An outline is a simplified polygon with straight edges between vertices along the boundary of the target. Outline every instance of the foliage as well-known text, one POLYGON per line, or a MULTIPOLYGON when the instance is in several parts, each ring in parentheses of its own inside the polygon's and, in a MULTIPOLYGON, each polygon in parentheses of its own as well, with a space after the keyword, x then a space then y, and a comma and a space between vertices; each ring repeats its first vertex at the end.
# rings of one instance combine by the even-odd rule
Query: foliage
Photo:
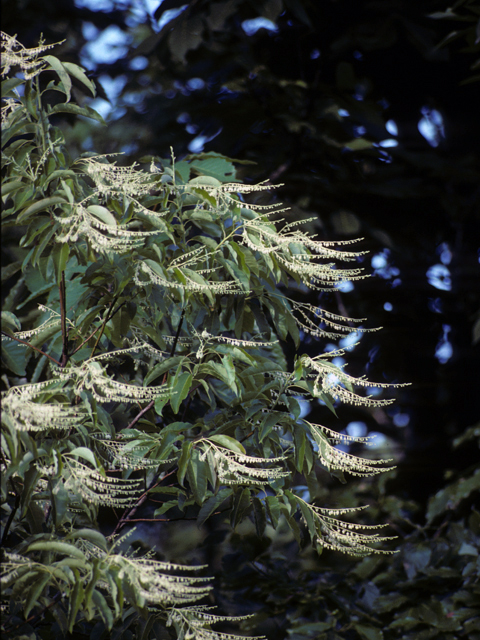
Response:
POLYGON ((95 87, 82 68, 47 54, 47 44, 28 51, 11 36, 3 35, 3 218, 11 257, 3 274, 8 286, 2 313, 2 358, 5 365, 2 420, 3 588, 6 633, 46 638, 59 633, 95 634, 99 637, 167 637, 171 628, 178 638, 236 638, 210 629, 210 624, 245 620, 211 614, 204 604, 212 588, 207 577, 195 574, 204 568, 159 560, 154 553, 136 554, 124 534, 151 496, 164 497, 152 516, 155 522, 185 521, 193 515, 200 527, 215 516, 233 529, 251 521, 260 540, 281 526, 290 530, 298 544, 360 556, 393 552, 374 545, 391 539, 373 532, 377 526, 349 518, 358 508, 318 506, 320 466, 343 480, 343 472, 362 477, 378 473, 391 460, 364 459, 348 452, 349 447, 368 445, 370 438, 355 438, 301 418, 300 400, 306 397, 320 401, 326 414, 341 402, 376 408, 392 403, 381 394, 392 385, 353 377, 331 361, 344 350, 296 356, 290 371, 281 345, 290 340, 299 347, 300 331, 329 339, 364 329, 359 321, 295 299, 295 290, 331 291, 340 283, 365 277, 356 263, 363 252, 350 250, 351 241, 322 241, 299 229, 301 221, 284 222, 281 207, 259 200, 269 186, 237 183, 233 161, 211 152, 181 159, 149 157, 149 172, 135 165, 120 167, 107 155, 84 154, 72 160, 67 152, 58 114, 102 120, 91 108, 77 105, 71 97, 74 84, 95 93, 95 87), (117 521, 109 536, 102 527, 101 519, 107 513, 117 521), (49 103, 50 92, 61 93, 63 102, 49 103), (340 261, 354 262, 353 267, 339 268, 340 261), (23 74, 9 76, 19 66, 23 74))
MULTIPOLYGON (((302 640, 313 637, 319 640, 423 640, 430 637, 439 640, 477 640, 480 636, 479 582, 478 577, 480 542, 480 515, 476 506, 479 487, 478 464, 454 479, 429 500, 426 523, 415 525, 409 517, 420 517, 418 505, 405 502, 391 495, 383 478, 376 489, 357 486, 356 500, 368 497, 375 506, 374 517, 391 520, 400 538, 399 553, 389 557, 376 555, 368 557, 355 564, 331 558, 323 562, 306 549, 298 556, 289 555, 286 544, 273 539, 273 548, 261 549, 238 538, 232 564, 236 562, 236 571, 226 577, 228 587, 247 601, 257 604, 253 629, 267 633, 273 638, 284 637, 302 640)), ((478 445, 478 425, 466 431, 464 442, 456 441, 456 447, 478 445)), ((252 628, 252 621, 244 621, 245 627, 252 628)))

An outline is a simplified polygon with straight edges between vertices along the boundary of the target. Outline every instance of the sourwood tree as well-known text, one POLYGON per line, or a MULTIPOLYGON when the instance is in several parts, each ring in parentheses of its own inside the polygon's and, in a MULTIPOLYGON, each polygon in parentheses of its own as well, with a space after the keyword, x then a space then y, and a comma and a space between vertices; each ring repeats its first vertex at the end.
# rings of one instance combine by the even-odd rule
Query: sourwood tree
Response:
POLYGON ((283 221, 281 204, 265 199, 271 185, 246 185, 237 180, 234 160, 215 153, 149 159, 144 165, 119 166, 116 156, 86 153, 71 159, 65 147, 61 116, 103 120, 93 109, 78 105, 72 97, 73 85, 95 94, 95 87, 82 68, 53 56, 47 43, 27 50, 14 37, 2 33, 2 195, 6 258, 2 278, 5 283, 2 318, 2 630, 10 637, 88 636, 162 638, 240 638, 211 628, 214 623, 240 623, 249 617, 213 614, 208 568, 162 560, 154 547, 145 554, 127 543, 146 503, 154 506, 154 522, 186 524, 192 517, 198 526, 237 528, 250 521, 259 539, 266 540, 279 529, 291 531, 297 543, 358 556, 393 553, 389 539, 362 520, 357 508, 325 507, 317 474, 320 466, 344 482, 344 473, 363 478, 390 468, 390 461, 351 454, 350 445, 362 449, 371 442, 307 420, 302 413, 302 399, 320 402, 327 417, 342 403, 376 408, 393 402, 383 394, 391 385, 353 377, 332 361, 344 350, 298 355, 288 363, 282 345, 291 340, 298 349, 301 333, 334 340, 353 332, 369 331, 362 319, 349 318, 300 300, 303 290, 332 291, 340 283, 366 277, 356 261, 363 255, 348 241, 324 241, 301 229, 309 220, 283 221))

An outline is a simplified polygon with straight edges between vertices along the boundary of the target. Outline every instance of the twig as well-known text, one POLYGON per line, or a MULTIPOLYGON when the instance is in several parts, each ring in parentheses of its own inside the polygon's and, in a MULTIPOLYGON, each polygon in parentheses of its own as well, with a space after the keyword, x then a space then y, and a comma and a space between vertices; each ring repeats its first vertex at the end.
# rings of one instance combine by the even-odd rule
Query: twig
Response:
POLYGON ((40 613, 33 614, 25 621, 21 623, 14 627, 6 628, 3 630, 7 633, 11 633, 21 628, 25 624, 29 624, 34 627, 40 620, 46 612, 49 609, 59 602, 62 596, 62 594, 59 590, 53 597, 52 601, 39 612, 40 613))
MULTIPOLYGON (((71 355, 73 355, 79 351, 101 328, 102 327, 97 327, 72 353, 71 355)), ((126 301, 122 302, 117 308, 110 316, 107 321, 111 320, 114 316, 121 308, 125 303, 126 305, 126 301)))
POLYGON ((101 327, 97 327, 78 347, 73 351, 71 355, 73 355, 79 351, 83 346, 86 343, 90 340, 101 327))
MULTIPOLYGON (((126 429, 131 429, 139 420, 146 413, 154 406, 155 401, 153 399, 135 417, 129 424, 126 429)), ((183 308, 182 312, 173 344, 171 350, 170 357, 173 357, 175 352, 179 337, 183 322, 185 311, 183 308)), ((162 381, 162 385, 165 384, 167 377, 167 371, 164 376, 162 381)))
MULTIPOLYGON (((159 484, 166 476, 162 480, 158 481, 158 472, 153 478, 150 485, 139 499, 133 508, 124 512, 124 514, 117 524, 110 538, 114 536, 131 518, 146 499, 150 490, 159 484)), ((175 352, 178 341, 183 323, 185 312, 185 308, 183 308, 172 347, 170 357, 173 357, 175 352)), ((151 400, 129 424, 126 429, 132 428, 144 414, 150 410, 154 405, 155 400, 151 400)), ((163 379, 162 384, 166 383, 167 373, 166 371, 163 379)))
POLYGON ((112 300, 104 320, 101 327, 101 331, 96 341, 91 353, 90 358, 92 358, 93 357, 102 336, 106 325, 107 323, 113 315, 113 313, 111 317, 110 315, 112 311, 113 307, 115 303, 118 298, 117 294, 112 300))
POLYGON ((8 535, 9 529, 16 513, 20 505, 20 495, 17 491, 12 479, 10 477, 10 482, 12 486, 15 496, 15 503, 9 515, 1 540, 0 545, 3 547, 5 541, 8 535))
POLYGON ((156 400, 151 400, 135 417, 127 427, 127 429, 131 429, 140 419, 146 413, 151 409, 153 408, 155 401, 156 400))
POLYGON ((56 359, 30 343, 22 340, 3 331, 1 333, 8 338, 12 339, 20 343, 25 345, 30 348, 36 351, 49 359, 59 366, 63 365, 57 360, 56 359))
POLYGON ((68 361, 69 356, 68 351, 68 333, 66 319, 66 296, 65 273, 66 272, 62 271, 61 278, 59 285, 60 312, 61 316, 62 345, 61 363, 60 367, 64 368, 68 361))

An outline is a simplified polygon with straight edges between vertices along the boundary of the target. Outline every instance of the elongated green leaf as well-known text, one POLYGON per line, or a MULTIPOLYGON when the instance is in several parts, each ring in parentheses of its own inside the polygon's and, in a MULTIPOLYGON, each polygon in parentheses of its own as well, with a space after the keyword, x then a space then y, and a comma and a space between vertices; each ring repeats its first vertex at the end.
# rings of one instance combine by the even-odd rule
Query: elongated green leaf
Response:
POLYGON ((56 276, 58 285, 61 281, 62 277, 62 272, 64 272, 69 256, 69 251, 70 251, 68 243, 63 243, 59 245, 58 244, 53 248, 52 254, 55 265, 56 276))
POLYGON ((21 327, 20 321, 18 319, 12 312, 6 311, 2 311, 1 314, 2 330, 15 330, 20 331, 21 327))
POLYGON ((94 453, 90 449, 86 447, 77 447, 70 451, 68 455, 73 455, 78 456, 83 458, 92 464, 95 469, 97 464, 94 453))
POLYGON ((212 495, 209 499, 204 502, 201 508, 197 517, 197 526, 201 527, 204 523, 218 508, 226 499, 232 495, 232 488, 222 488, 216 495, 212 495))
POLYGON ((207 476, 208 470, 206 461, 201 459, 199 449, 193 449, 191 455, 190 460, 187 466, 187 475, 191 489, 195 498, 195 500, 198 505, 202 505, 207 491, 207 476))
POLYGON ((96 93, 96 89, 94 84, 85 74, 82 68, 74 63, 68 62, 63 62, 62 64, 69 74, 74 77, 85 85, 91 92, 95 98, 96 93))
POLYGON ((104 536, 98 531, 94 529, 89 529, 83 528, 75 530, 66 536, 64 540, 84 539, 94 544, 100 548, 104 551, 107 551, 107 542, 104 536))
POLYGON ((370 625, 358 624, 354 624, 354 627, 357 632, 362 640, 383 640, 384 638, 383 631, 376 627, 370 625))
POLYGON ((50 551, 58 554, 71 556, 85 561, 85 556, 83 552, 72 544, 60 541, 37 541, 28 546, 27 552, 36 551, 50 551))
POLYGON ((16 179, 11 181, 3 183, 1 187, 1 192, 2 198, 15 191, 25 186, 25 184, 21 179, 16 179))
POLYGON ((47 585, 52 578, 49 574, 42 574, 39 578, 30 588, 28 591, 27 599, 25 607, 25 616, 27 619, 31 611, 37 602, 46 585, 47 585))
POLYGON ((106 124, 102 116, 96 111, 90 107, 86 106, 81 107, 75 104, 60 103, 56 105, 51 109, 50 113, 58 113, 62 112, 69 113, 90 118, 96 120, 103 125, 107 125, 106 124))
POLYGON ((105 625, 109 631, 112 627, 114 621, 112 612, 105 598, 97 589, 93 589, 92 596, 92 600, 97 608, 105 625))
POLYGON ((240 489, 235 492, 234 497, 233 504, 230 517, 230 522, 233 529, 240 523, 244 516, 246 511, 251 507, 250 492, 249 488, 243 488, 245 489, 240 489))
POLYGON ((271 525, 272 523, 273 528, 276 528, 281 514, 280 502, 276 496, 267 496, 265 499, 265 503, 266 509, 270 519, 271 525))
POLYGON ((299 500, 298 503, 303 517, 304 517, 312 543, 316 539, 317 529, 314 516, 312 510, 303 501, 299 500))
POLYGON ((183 443, 182 450, 178 464, 178 469, 177 476, 179 484, 183 486, 185 476, 187 468, 187 465, 190 459, 193 443, 191 441, 183 443))
POLYGON ((258 498, 254 496, 253 501, 253 509, 256 532, 259 537, 262 537, 265 531, 266 525, 266 516, 265 507, 262 501, 258 498))
POLYGON ((63 64, 60 60, 54 56, 50 55, 46 55, 44 58, 58 75, 60 79, 62 85, 67 98, 67 103, 70 101, 72 84, 71 79, 63 64))
POLYGON ((84 597, 84 589, 83 582, 80 578, 78 570, 74 569, 74 573, 76 578, 75 585, 72 594, 70 595, 69 602, 68 620, 67 622, 69 633, 72 633, 75 623, 78 612, 82 604, 84 597))
POLYGON ((172 398, 170 404, 174 414, 178 413, 180 406, 182 402, 188 395, 192 382, 193 378, 191 374, 187 372, 183 372, 178 378, 174 387, 173 388, 173 393, 172 398))
POLYGON ((166 372, 178 367, 178 365, 182 363, 184 359, 184 356, 174 356, 163 361, 156 365, 149 371, 145 377, 143 382, 144 386, 148 386, 151 382, 166 372))
POLYGON ((98 205, 91 205, 87 207, 87 211, 93 215, 107 226, 116 226, 117 222, 115 218, 111 212, 105 207, 98 205))
POLYGON ((68 201, 61 197, 58 196, 48 197, 34 203, 25 209, 18 215, 17 220, 17 224, 25 224, 29 217, 39 212, 47 210, 50 207, 55 205, 68 203, 66 202, 68 201))
POLYGON ((208 439, 228 449, 236 452, 242 454, 246 453, 245 449, 242 444, 235 439, 229 436, 221 434, 216 434, 208 437, 208 439))
POLYGON ((18 86, 22 84, 24 80, 20 78, 7 78, 6 80, 2 81, 1 86, 1 94, 2 98, 4 97, 11 91, 18 86))
POLYGON ((295 464, 298 471, 302 473, 303 467, 305 454, 306 442, 306 437, 305 433, 301 427, 297 427, 294 432, 295 452, 295 464))

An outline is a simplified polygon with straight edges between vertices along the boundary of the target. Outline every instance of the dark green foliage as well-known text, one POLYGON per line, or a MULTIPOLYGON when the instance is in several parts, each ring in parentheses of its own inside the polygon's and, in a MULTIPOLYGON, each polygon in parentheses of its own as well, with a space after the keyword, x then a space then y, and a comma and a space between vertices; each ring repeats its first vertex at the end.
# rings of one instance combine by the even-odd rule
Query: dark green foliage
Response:
POLYGON ((310 543, 318 554, 325 548, 361 557, 370 553, 392 553, 374 545, 390 540, 372 532, 377 526, 349 521, 355 508, 318 506, 323 494, 314 472, 320 466, 343 477, 343 471, 362 477, 378 473, 387 461, 358 458, 335 445, 368 444, 370 438, 354 438, 301 418, 299 400, 306 396, 321 401, 327 414, 336 401, 377 408, 392 402, 379 396, 389 385, 354 378, 330 361, 338 352, 296 357, 290 373, 281 345, 289 339, 298 347, 300 329, 316 338, 342 336, 359 322, 287 297, 291 287, 331 291, 340 281, 364 278, 360 268, 338 268, 336 261, 356 262, 363 252, 343 251, 298 229, 300 221, 281 224, 279 206, 254 202, 269 187, 237 183, 233 162, 219 154, 149 159, 149 172, 135 165, 120 168, 106 156, 87 154, 71 160, 66 150, 62 130, 51 123, 58 112, 102 119, 70 102, 72 76, 94 93, 94 87, 81 68, 44 53, 49 47, 26 50, 13 38, 3 33, 4 99, 4 220, 10 257, 5 278, 13 280, 2 314, 2 356, 5 367, 2 417, 3 587, 6 633, 50 637, 54 628, 63 634, 92 633, 129 638, 128 625, 147 638, 172 630, 180 637, 227 638, 209 629, 212 622, 240 622, 246 619, 217 616, 198 603, 212 591, 208 579, 194 574, 196 568, 158 559, 153 552, 136 555, 127 540, 132 524, 151 520, 137 517, 144 502, 158 498, 152 521, 186 523, 193 517, 200 528, 213 517, 222 530, 228 523, 232 532, 250 522, 263 549, 270 545, 269 533, 286 526, 301 547, 310 543), (66 101, 51 108, 45 98, 52 90, 62 93, 66 101), (115 522, 108 535, 98 522, 107 513, 115 522), (25 80, 12 83, 8 71, 20 67, 25 80), (44 88, 40 80, 44 73, 57 74, 44 88), (366 387, 379 389, 375 398, 365 394, 366 387))

